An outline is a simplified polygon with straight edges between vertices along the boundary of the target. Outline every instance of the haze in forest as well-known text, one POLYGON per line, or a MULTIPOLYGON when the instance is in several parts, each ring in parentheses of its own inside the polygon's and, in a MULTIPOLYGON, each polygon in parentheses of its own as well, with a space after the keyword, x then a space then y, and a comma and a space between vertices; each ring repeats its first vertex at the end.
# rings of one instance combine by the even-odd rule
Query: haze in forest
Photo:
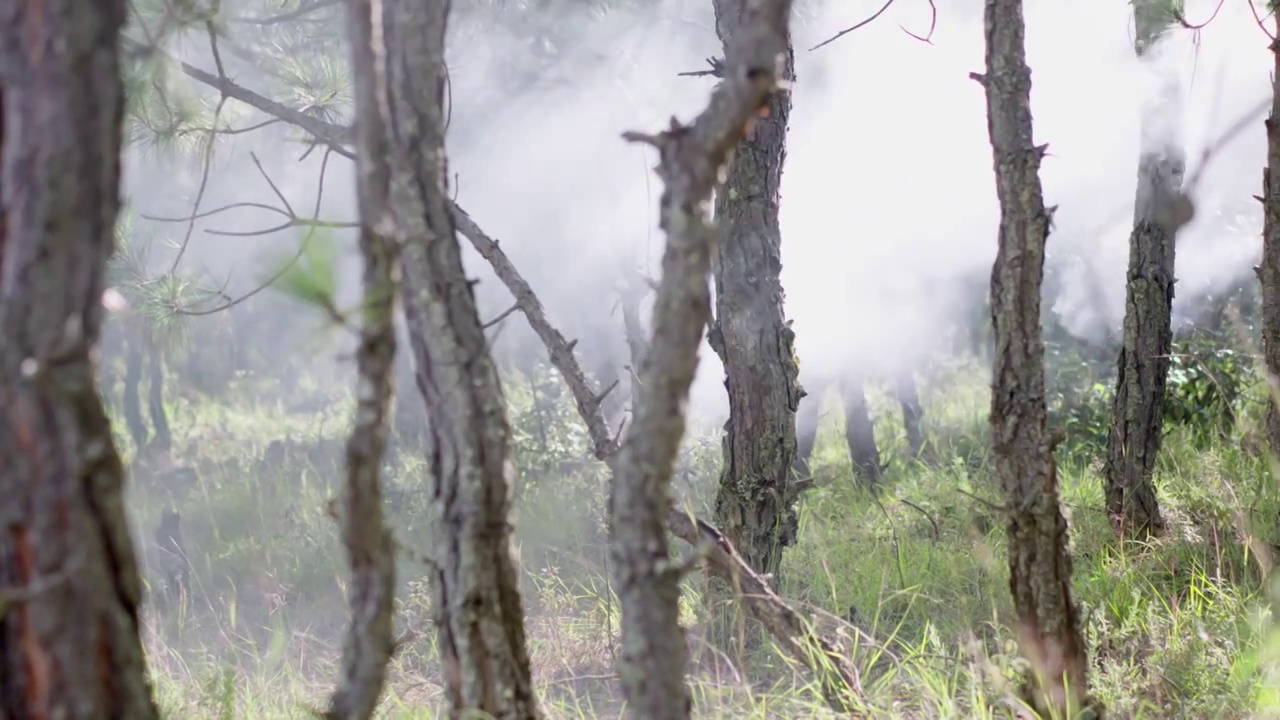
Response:
MULTIPOLYGON (((782 194, 783 282, 804 379, 853 371, 871 374, 907 366, 935 350, 956 318, 984 296, 994 252, 998 217, 983 92, 967 75, 983 66, 980 8, 941 8, 928 44, 909 36, 929 33, 931 8, 924 2, 899 2, 876 21, 813 53, 807 49, 876 10, 880 2, 804 4, 794 27, 797 77, 782 194)), ((450 164, 457 201, 507 250, 567 335, 626 358, 616 290, 628 267, 646 266, 655 277, 664 237, 655 224, 659 189, 651 150, 623 142, 622 131, 659 129, 672 114, 686 120, 699 110, 714 79, 680 76, 720 53, 709 4, 668 0, 646 11, 572 12, 564 19, 582 28, 575 41, 560 48, 554 76, 530 78, 525 90, 507 98, 492 98, 495 74, 512 72, 527 47, 513 45, 500 26, 452 24, 450 164)), ((1203 152, 1268 96, 1267 42, 1244 3, 1226 5, 1203 31, 1175 31, 1146 64, 1134 58, 1129 4, 1032 0, 1026 7, 1036 140, 1050 145, 1042 171, 1047 203, 1059 206, 1049 244, 1050 272, 1060 271, 1060 294, 1045 299, 1070 333, 1099 342, 1120 323, 1136 175, 1139 108, 1152 87, 1153 65, 1172 62, 1182 76, 1188 177, 1196 174, 1203 152)), ((1265 151, 1260 113, 1230 142, 1216 150, 1196 192, 1197 217, 1180 237, 1175 318, 1186 322, 1206 299, 1250 277, 1259 249, 1261 169, 1265 151)), ((300 213, 313 202, 321 158, 317 151, 298 163, 301 149, 255 133, 220 145, 204 207, 263 198, 269 191, 247 155, 253 149, 300 213)), ((272 225, 272 217, 234 211, 200 223, 185 261, 243 290, 262 277, 265 264, 288 253, 297 236, 232 238, 207 236, 202 229, 245 230, 272 225)), ((135 156, 128 173, 134 209, 153 214, 187 215, 191 198, 164 192, 173 169, 135 156)), ((717 420, 726 412, 721 364, 704 343, 692 404, 694 419, 717 420)), ((355 220, 353 163, 330 158, 322 216, 336 220, 355 220)), ((511 299, 482 261, 471 255, 484 313, 496 317, 511 299)), ((353 251, 344 270, 346 296, 354 298, 359 265, 353 251)), ((1217 3, 1195 1, 1185 9, 1189 22, 1206 20, 1217 3)), ((530 331, 513 321, 497 344, 516 343, 530 331)), ((201 57, 198 43, 180 42, 172 50, 201 57)), ((353 246, 353 230, 335 234, 353 246)))

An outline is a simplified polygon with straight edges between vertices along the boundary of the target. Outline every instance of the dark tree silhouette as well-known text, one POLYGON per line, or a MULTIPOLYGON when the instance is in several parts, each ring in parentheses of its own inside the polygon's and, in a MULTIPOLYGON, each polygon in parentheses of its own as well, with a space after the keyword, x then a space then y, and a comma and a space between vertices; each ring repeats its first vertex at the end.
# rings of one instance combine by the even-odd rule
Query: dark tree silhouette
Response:
POLYGON ((124 97, 118 42, 127 4, 122 0, 87 3, 63 0, 30 3, 0 1, 0 334, 0 527, 0 716, 8 720, 125 718, 156 719, 139 633, 140 581, 122 498, 124 471, 97 388, 91 355, 101 332, 106 266, 113 247, 118 205, 124 97))

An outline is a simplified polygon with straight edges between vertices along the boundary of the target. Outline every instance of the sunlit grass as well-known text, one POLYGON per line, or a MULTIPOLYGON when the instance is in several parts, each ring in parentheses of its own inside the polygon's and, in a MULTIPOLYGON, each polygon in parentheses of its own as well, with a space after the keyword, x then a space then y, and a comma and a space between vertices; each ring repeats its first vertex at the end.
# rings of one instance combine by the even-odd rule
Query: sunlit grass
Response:
MULTIPOLYGON (((971 372, 940 388, 923 388, 932 465, 901 458, 905 444, 895 403, 872 393, 883 455, 891 459, 886 491, 877 503, 851 479, 839 412, 827 412, 812 463, 819 487, 804 496, 798 544, 788 552, 781 593, 849 654, 860 673, 861 701, 873 718, 1008 718, 1023 667, 1011 629, 1000 500, 987 472, 984 377, 971 372), (858 628, 845 622, 851 607, 857 610, 858 628)), ((334 523, 323 508, 338 487, 347 401, 342 393, 322 416, 282 412, 283 393, 247 378, 221 401, 175 401, 175 454, 200 471, 198 485, 178 499, 140 473, 134 482, 135 515, 143 548, 161 506, 174 501, 183 513, 194 586, 183 607, 147 613, 147 640, 158 696, 170 718, 307 718, 323 703, 336 674, 337 647, 346 618, 344 561, 334 523), (293 444, 282 462, 266 459, 270 441, 289 438, 293 444)), ((1272 632, 1268 586, 1256 552, 1276 539, 1280 502, 1266 467, 1239 438, 1225 438, 1202 450, 1176 428, 1167 436, 1158 479, 1170 531, 1143 553, 1116 549, 1105 517, 1096 457, 1060 457, 1062 497, 1071 521, 1076 587, 1091 653, 1093 690, 1115 718, 1280 718, 1279 638, 1272 632)), ((518 486, 516 551, 524 571, 527 623, 537 685, 550 718, 620 717, 622 706, 612 674, 619 614, 606 577, 603 471, 568 450, 539 457, 540 474, 522 473, 518 486)), ((702 578, 693 577, 685 604, 695 662, 689 671, 699 718, 831 717, 809 672, 767 645, 745 658, 731 663, 699 635, 702 578)), ((425 570, 406 557, 400 563, 399 632, 404 642, 393 663, 383 718, 438 718, 442 698, 425 570)), ((403 456, 389 465, 390 510, 402 543, 428 550, 422 462, 403 456)), ((557 409, 544 419, 512 383, 513 420, 524 443, 573 419, 557 409)), ((694 453, 685 484, 705 491, 718 475, 706 453, 694 453)))

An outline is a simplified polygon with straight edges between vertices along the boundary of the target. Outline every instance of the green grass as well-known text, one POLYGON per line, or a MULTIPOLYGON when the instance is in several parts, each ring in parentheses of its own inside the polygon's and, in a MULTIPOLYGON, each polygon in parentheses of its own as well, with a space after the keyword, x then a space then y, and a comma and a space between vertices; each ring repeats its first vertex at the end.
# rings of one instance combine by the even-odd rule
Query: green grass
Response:
MULTIPOLYGON (((170 718, 308 718, 329 691, 346 616, 344 557, 325 504, 338 489, 349 396, 328 389, 333 405, 322 415, 288 414, 272 383, 242 377, 223 399, 179 399, 173 406, 176 461, 196 467, 200 481, 186 493, 170 493, 162 476, 140 470, 132 483, 136 529, 145 555, 159 509, 172 498, 183 513, 195 588, 184 607, 146 613, 147 642, 158 696, 170 718), (292 446, 282 463, 262 460, 269 442, 289 437, 292 446)), ((873 718, 1011 718, 1011 698, 1023 667, 1011 629, 1002 522, 989 473, 985 434, 986 394, 982 373, 957 371, 956 377, 925 390, 927 433, 937 462, 929 465, 901 458, 905 446, 896 409, 886 397, 872 396, 882 453, 891 459, 887 492, 878 503, 852 482, 839 412, 827 411, 813 462, 819 485, 803 501, 799 543, 786 554, 782 594, 838 641, 861 671, 862 699, 873 718), (855 606, 871 638, 864 637, 841 619, 855 606)), ((1059 458, 1064 504, 1071 520, 1076 586, 1091 652, 1093 689, 1116 718, 1280 718, 1280 636, 1271 629, 1270 588, 1257 550, 1280 538, 1280 499, 1265 462, 1251 455, 1241 436, 1205 443, 1176 428, 1167 437, 1157 477, 1170 532, 1142 553, 1116 550, 1103 508, 1097 460, 1086 455, 1059 458)), ((522 471, 517 482, 516 525, 537 684, 550 718, 618 717, 622 709, 611 674, 619 617, 607 580, 604 520, 605 474, 582 460, 582 433, 562 406, 543 412, 510 382, 522 471), (552 452, 529 445, 549 431, 558 439, 552 452)), ((725 662, 698 636, 701 577, 690 579, 685 617, 693 627, 696 660, 690 674, 699 718, 788 718, 829 716, 807 672, 766 645, 737 664, 725 662)), ((407 640, 393 662, 384 718, 437 718, 441 696, 424 568, 401 558, 398 628, 407 640)), ((387 485, 399 538, 409 546, 427 549, 422 462, 406 456, 390 463, 387 485)), ((718 444, 714 428, 692 437, 676 485, 703 501, 716 479, 718 444)), ((333 386, 304 382, 288 396, 333 386)))

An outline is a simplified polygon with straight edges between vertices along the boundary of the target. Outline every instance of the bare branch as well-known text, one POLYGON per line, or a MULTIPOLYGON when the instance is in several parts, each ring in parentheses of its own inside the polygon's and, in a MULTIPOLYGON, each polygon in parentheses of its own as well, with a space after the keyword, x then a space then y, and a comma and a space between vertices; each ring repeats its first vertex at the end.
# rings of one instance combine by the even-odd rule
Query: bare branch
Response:
POLYGON ((872 15, 856 24, 838 32, 838 33, 826 40, 811 48, 810 51, 815 51, 834 42, 842 37, 855 31, 869 24, 877 19, 893 5, 896 0, 887 0, 883 6, 872 15))
POLYGON ((575 400, 579 414, 587 425, 595 456, 601 461, 610 462, 617 449, 607 424, 594 398, 598 395, 573 353, 573 346, 548 319, 544 308, 536 295, 495 239, 487 235, 462 208, 451 202, 451 209, 457 229, 490 264, 498 277, 515 299, 515 306, 520 309, 549 352, 550 361, 567 383, 575 400))
POLYGON ((666 522, 672 533, 686 542, 704 549, 704 555, 712 572, 740 590, 744 605, 789 655, 812 670, 817 677, 827 703, 838 713, 850 712, 852 693, 862 692, 857 670, 843 658, 832 643, 814 632, 810 625, 771 589, 767 581, 752 570, 722 533, 709 524, 678 509, 673 509, 667 515, 666 522))
MULTIPOLYGON (((294 255, 281 268, 265 281, 240 297, 232 299, 212 308, 202 309, 176 308, 175 313, 191 316, 207 316, 230 309, 269 288, 288 273, 304 255, 308 248, 317 228, 327 226, 322 221, 291 217, 289 225, 285 226, 302 225, 310 227, 294 255)), ((312 216, 318 216, 322 203, 329 157, 335 150, 328 148, 322 159, 318 182, 317 193, 312 216)), ((345 325, 345 321, 335 307, 330 304, 325 308, 330 317, 345 325)), ((287 215, 292 212, 291 208, 287 212, 271 207, 254 204, 255 206, 264 207, 287 215)))

